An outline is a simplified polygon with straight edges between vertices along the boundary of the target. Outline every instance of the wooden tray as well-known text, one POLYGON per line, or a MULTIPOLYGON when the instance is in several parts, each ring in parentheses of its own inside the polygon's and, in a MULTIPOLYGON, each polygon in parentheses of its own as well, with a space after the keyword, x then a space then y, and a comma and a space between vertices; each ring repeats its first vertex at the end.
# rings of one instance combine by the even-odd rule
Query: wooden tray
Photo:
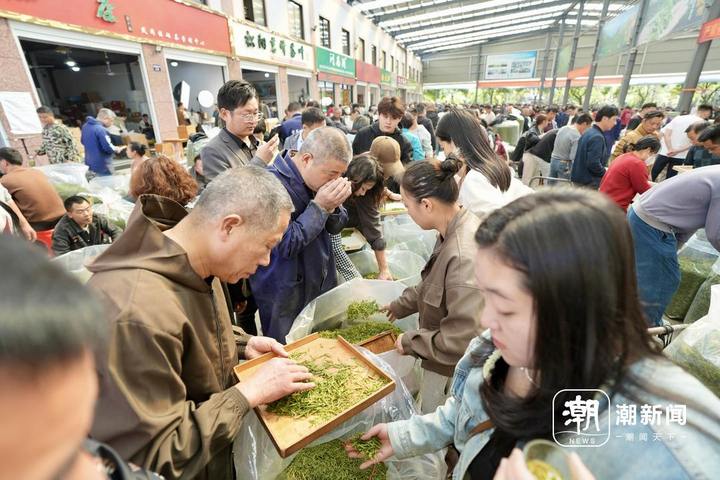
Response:
MULTIPOLYGON (((320 351, 338 361, 353 359, 366 366, 369 371, 388 381, 386 385, 369 397, 357 403, 332 419, 312 424, 311 419, 280 416, 269 413, 264 405, 255 408, 256 413, 279 453, 282 458, 286 458, 332 430, 347 420, 353 417, 393 391, 395 387, 394 381, 380 369, 367 359, 352 345, 342 338, 332 339, 320 338, 319 334, 315 333, 285 346, 286 352, 300 351, 307 352, 314 356, 320 351)), ((241 382, 252 374, 264 363, 277 356, 272 352, 251 360, 234 367, 234 372, 241 382)))
POLYGON ((357 345, 364 347, 375 354, 380 354, 394 349, 397 338, 396 334, 391 331, 386 331, 367 339, 357 345))
POLYGON ((356 229, 344 229, 343 231, 353 230, 349 236, 342 237, 342 243, 343 247, 346 252, 351 252, 361 250, 367 242, 364 236, 356 229))
POLYGON ((386 202, 380 210, 380 215, 384 217, 387 216, 395 216, 405 214, 407 213, 407 209, 402 202, 386 202))

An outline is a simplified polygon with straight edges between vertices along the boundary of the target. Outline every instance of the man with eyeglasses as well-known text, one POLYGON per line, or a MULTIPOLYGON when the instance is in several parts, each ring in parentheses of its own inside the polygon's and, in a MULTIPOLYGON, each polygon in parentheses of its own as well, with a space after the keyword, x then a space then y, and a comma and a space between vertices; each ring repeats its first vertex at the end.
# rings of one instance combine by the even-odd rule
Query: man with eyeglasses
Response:
POLYGON ((252 85, 242 80, 230 80, 223 85, 218 92, 217 101, 220 116, 225 123, 225 128, 203 148, 200 158, 195 168, 208 182, 227 169, 250 165, 265 167, 273 160, 279 141, 276 135, 267 142, 261 145, 253 135, 254 130, 262 115, 259 111, 259 104, 256 91, 252 85))

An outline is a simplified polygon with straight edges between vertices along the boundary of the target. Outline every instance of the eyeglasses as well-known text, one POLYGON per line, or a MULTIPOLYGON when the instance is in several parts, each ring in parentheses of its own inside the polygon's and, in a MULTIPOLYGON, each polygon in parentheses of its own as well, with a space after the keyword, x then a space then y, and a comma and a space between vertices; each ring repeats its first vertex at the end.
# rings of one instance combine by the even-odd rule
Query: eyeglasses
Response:
POLYGON ((251 114, 247 113, 249 114, 239 114, 238 117, 242 120, 246 122, 258 121, 258 122, 263 119, 263 114, 261 113, 251 114))

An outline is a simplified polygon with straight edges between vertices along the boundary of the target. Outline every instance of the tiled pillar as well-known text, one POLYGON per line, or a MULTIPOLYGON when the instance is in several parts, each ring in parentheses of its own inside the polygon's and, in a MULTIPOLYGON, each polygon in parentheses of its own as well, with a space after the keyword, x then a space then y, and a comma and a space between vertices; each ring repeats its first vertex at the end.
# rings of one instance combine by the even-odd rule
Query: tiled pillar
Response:
POLYGON ((314 73, 309 80, 309 90, 308 97, 314 100, 319 101, 320 95, 317 77, 314 73))
POLYGON ((242 79, 242 69, 240 60, 236 59, 228 58, 228 66, 229 80, 238 80, 242 79))
MULTIPOLYGON (((6 19, 0 18, 0 66, 0 91, 17 92, 30 92, 35 100, 35 87, 28 75, 23 62, 23 54, 18 48, 11 31, 9 23, 6 19)), ((20 139, 11 133, 9 123, 0 105, 0 121, 11 146, 21 152, 25 161, 29 160, 20 139)), ((41 146, 41 134, 29 136, 24 136, 27 148, 31 155, 41 146)), ((47 157, 38 157, 38 164, 47 163, 47 157)))
POLYGON ((278 115, 281 116, 281 112, 283 112, 288 105, 290 100, 289 91, 287 68, 285 67, 279 67, 277 82, 278 92, 278 115))
POLYGON ((167 69, 167 62, 162 51, 158 52, 154 45, 142 44, 143 56, 152 98, 152 102, 155 114, 156 130, 160 135, 160 141, 164 138, 177 138, 178 135, 177 130, 178 125, 175 102, 172 95, 172 89, 169 76, 167 69), (155 71, 153 65, 160 65, 159 71, 155 71))

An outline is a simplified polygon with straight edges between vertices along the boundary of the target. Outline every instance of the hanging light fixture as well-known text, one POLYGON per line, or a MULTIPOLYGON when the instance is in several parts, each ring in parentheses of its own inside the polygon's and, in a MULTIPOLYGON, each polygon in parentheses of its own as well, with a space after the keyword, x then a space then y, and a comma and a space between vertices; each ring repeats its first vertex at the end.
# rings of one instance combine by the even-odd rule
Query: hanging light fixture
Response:
POLYGON ((71 67, 71 70, 74 72, 79 72, 81 70, 79 66, 75 65, 71 67))
POLYGON ((77 66, 77 62, 72 59, 73 58, 68 57, 65 63, 68 67, 75 67, 77 66))
POLYGON ((176 61, 171 61, 170 64, 173 67, 178 67, 179 63, 176 61))

